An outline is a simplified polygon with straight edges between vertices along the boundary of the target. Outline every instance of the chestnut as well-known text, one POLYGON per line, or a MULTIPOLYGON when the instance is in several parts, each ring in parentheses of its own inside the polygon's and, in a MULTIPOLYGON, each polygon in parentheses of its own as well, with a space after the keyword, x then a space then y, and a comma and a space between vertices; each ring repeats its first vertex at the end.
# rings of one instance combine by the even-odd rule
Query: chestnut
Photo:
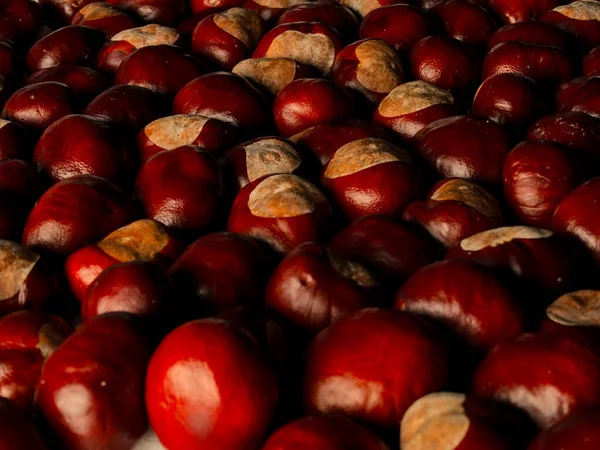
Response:
POLYGON ((598 426, 600 423, 600 410, 597 408, 589 410, 585 410, 579 413, 574 414, 558 422, 551 427, 543 431, 534 441, 530 446, 528 450, 592 450, 600 446, 600 435, 598 426))
POLYGON ((582 71, 584 76, 593 76, 600 75, 600 47, 595 47, 583 58, 582 63, 582 71))
POLYGON ((99 239, 114 230, 126 224, 131 216, 130 205, 122 191, 114 184, 100 177, 89 175, 80 175, 57 183, 43 194, 27 218, 23 235, 23 243, 32 250, 60 256, 66 256, 89 243, 99 239))
POLYGON ((501 208, 497 200, 485 189, 479 185, 468 180, 457 178, 449 178, 438 182, 431 190, 426 201, 414 201, 405 208, 402 217, 405 221, 417 223, 442 245, 447 248, 457 244, 463 239, 483 231, 501 226, 503 221, 501 208))
POLYGON ((288 320, 296 326, 310 333, 316 333, 354 312, 375 304, 371 294, 378 284, 372 273, 361 264, 346 260, 322 245, 309 242, 300 245, 289 253, 271 275, 266 291, 265 298, 266 306, 288 320))
POLYGON ((13 121, 0 119, 0 160, 15 159, 28 160, 30 157, 33 143, 27 133, 26 128, 13 121))
POLYGON ((62 83, 68 86, 74 93, 87 102, 89 101, 109 88, 109 81, 105 75, 93 69, 81 66, 57 66, 37 71, 28 78, 25 83, 27 85, 50 81, 62 83))
POLYGON ((16 59, 16 53, 14 45, 11 41, 0 38, 0 76, 5 78, 9 76, 15 67, 17 62, 16 59))
POLYGON ((489 8, 497 14, 505 24, 512 24, 522 22, 533 19, 538 19, 546 13, 563 2, 560 0, 533 0, 529 1, 521 0, 490 0, 489 4, 489 8))
POLYGON ((296 4, 287 9, 278 19, 278 24, 301 22, 320 22, 334 29, 340 33, 345 40, 349 42, 355 39, 358 33, 358 21, 356 16, 351 9, 344 5, 330 0, 318 0, 314 1, 296 4))
POLYGON ((272 265, 270 250, 252 238, 225 232, 216 232, 204 236, 189 245, 169 269, 169 274, 180 295, 194 305, 195 312, 221 312, 238 306, 262 304, 265 287, 272 265))
POLYGON ((258 448, 263 441, 278 398, 278 389, 275 376, 262 351, 249 332, 225 320, 216 318, 191 321, 177 328, 163 340, 151 358, 146 377, 146 402, 150 423, 162 443, 169 448, 189 448, 202 447, 226 450, 258 448))
POLYGON ((273 104, 273 113, 275 124, 280 134, 285 137, 290 137, 318 124, 353 118, 357 115, 356 106, 353 99, 347 91, 328 80, 322 79, 299 79, 288 84, 278 93, 273 104))
POLYGON ((390 92, 404 81, 402 64, 394 49, 384 41, 379 39, 365 39, 350 44, 340 51, 336 57, 331 74, 335 83, 362 98, 369 104, 377 104, 390 92))
POLYGON ((254 58, 289 58, 312 67, 327 76, 330 72, 336 56, 343 46, 341 35, 334 29, 324 24, 317 22, 298 22, 278 25, 266 34, 261 39, 252 56, 254 58))
POLYGON ((103 270, 115 264, 136 261, 156 263, 166 270, 178 256, 181 250, 180 245, 162 224, 150 219, 142 219, 124 226, 110 233, 97 243, 85 247, 71 254, 67 259, 65 265, 65 272, 71 291, 77 299, 83 302, 88 288, 103 270))
POLYGON ((500 43, 511 41, 518 41, 526 44, 556 47, 567 50, 569 46, 569 38, 568 34, 561 30, 561 29, 537 20, 527 20, 525 21, 505 25, 496 30, 489 38, 487 45, 488 50, 490 50, 500 43))
POLYGON ((190 145, 201 147, 205 151, 211 153, 216 152, 228 146, 234 141, 236 134, 235 128, 227 123, 219 120, 198 115, 187 114, 163 117, 153 121, 144 127, 138 135, 137 141, 142 163, 146 161, 156 154, 166 150, 173 150, 179 147, 190 145))
POLYGON ((546 316, 551 321, 549 325, 557 324, 562 326, 575 327, 590 327, 597 326, 598 320, 598 309, 600 306, 600 291, 594 290, 580 290, 567 293, 561 296, 546 308, 546 316))
POLYGON ((438 120, 423 128, 416 137, 419 153, 429 166, 441 176, 462 178, 488 185, 498 185, 502 183, 502 172, 504 161, 510 148, 509 141, 507 134, 501 126, 491 120, 470 116, 455 116, 438 120))
POLYGON ((373 138, 366 138, 354 141, 344 145, 336 151, 324 169, 322 177, 324 187, 329 190, 345 215, 351 220, 367 215, 374 214, 400 216, 405 206, 421 194, 421 178, 418 169, 412 165, 409 155, 406 151, 384 140, 373 138))
POLYGON ((552 229, 552 217, 557 206, 577 185, 580 180, 577 168, 569 154, 562 149, 548 142, 523 142, 514 147, 507 157, 503 169, 505 199, 524 225, 552 229))
POLYGON ((94 66, 98 52, 108 37, 103 31, 84 26, 76 25, 70 25, 52 32, 36 42, 27 53, 27 66, 32 73, 42 69, 64 65, 71 65, 94 66))
POLYGON ((388 6, 394 4, 398 2, 397 0, 344 0, 340 2, 346 6, 350 8, 360 18, 365 18, 369 13, 382 7, 388 6))
POLYGON ((242 6, 243 0, 190 0, 190 9, 193 15, 192 17, 196 16, 201 16, 205 17, 214 13, 223 11, 230 8, 242 6))
POLYGON ((390 129, 401 138, 407 141, 414 141, 415 135, 426 126, 437 120, 454 115, 454 98, 450 92, 423 81, 419 80, 405 83, 392 90, 380 103, 373 116, 373 121, 390 129))
POLYGON ((121 31, 136 27, 136 23, 132 18, 114 6, 107 3, 99 2, 95 2, 86 5, 75 14, 71 22, 72 25, 80 25, 103 30, 110 38, 121 31))
POLYGON ((27 414, 21 411, 9 400, 0 398, 0 448, 15 450, 46 450, 47 448, 35 427, 28 418, 27 414))
POLYGON ((446 376, 446 352, 435 329, 418 317, 396 310, 369 308, 355 313, 325 329, 313 340, 308 350, 304 388, 304 399, 308 413, 322 413, 338 415, 380 427, 391 428, 396 427, 406 411, 413 402, 422 396, 440 389, 444 384, 446 376), (376 348, 386 350, 373 353, 376 348))
POLYGON ((43 364, 72 332, 68 324, 61 318, 47 314, 30 311, 18 311, 0 318, 0 365, 2 369, 0 377, 0 389, 3 398, 7 399, 24 410, 30 409, 32 405, 36 386, 42 371, 43 364))
POLYGON ((185 11, 186 6, 184 2, 164 0, 109 0, 107 3, 114 5, 121 10, 132 14, 147 23, 155 23, 160 25, 169 26, 174 26, 185 11))
POLYGON ((94 318, 81 325, 46 361, 37 387, 35 401, 36 411, 51 428, 62 448, 92 448, 104 447, 118 449, 132 448, 136 441, 147 431, 147 421, 144 405, 144 377, 150 354, 148 341, 136 317, 127 313, 109 313, 94 318))
POLYGON ((465 0, 443 0, 434 3, 431 10, 443 23, 446 35, 462 42, 465 44, 475 46, 484 46, 496 28, 494 18, 487 9, 473 2, 465 0))
POLYGON ((25 40, 26 41, 33 37, 41 26, 42 18, 40 4, 29 0, 4 0, 0 6, 0 37, 16 42, 25 40))
POLYGON ((600 25, 597 24, 600 17, 600 6, 593 1, 587 0, 577 0, 568 4, 557 6, 542 16, 540 20, 562 29, 574 37, 578 45, 586 49, 590 49, 600 45, 600 25))
POLYGON ((231 71, 240 61, 250 57, 266 30, 266 26, 259 14, 251 10, 242 8, 231 8, 224 12, 214 14, 203 19, 194 30, 192 37, 192 53, 202 59, 223 70, 231 71))
POLYGON ((147 217, 162 223, 171 229, 196 232, 205 230, 215 221, 218 211, 222 190, 220 171, 216 161, 211 155, 196 147, 190 146, 184 146, 176 149, 162 152, 153 156, 143 165, 138 173, 136 181, 136 192, 142 204, 147 217))
POLYGON ((331 219, 331 208, 327 199, 317 187, 305 180, 293 174, 277 174, 258 179, 245 186, 238 194, 231 209, 227 226, 228 231, 253 237, 266 243, 274 249, 280 252, 288 252, 301 243, 312 241, 322 242, 328 235, 331 219))
MULTIPOLYGON (((224 5, 231 3, 231 7, 240 6, 246 9, 254 11, 259 14, 262 19, 271 27, 277 22, 278 18, 282 15, 291 7, 299 3, 297 0, 241 0, 241 4, 232 4, 239 0, 218 0, 218 3, 222 3, 224 5)), ((208 3, 210 0, 194 0, 208 3)), ((211 5, 215 3, 215 2, 211 0, 211 5)), ((314 22, 321 22, 318 19, 314 22)))
POLYGON ((578 111, 584 112, 596 117, 600 117, 600 77, 580 77, 563 84, 559 88, 556 98, 556 108, 557 112, 578 111))
POLYGON ((132 152, 119 134, 111 124, 105 120, 85 115, 68 115, 56 121, 44 131, 37 144, 33 156, 33 163, 54 182, 70 178, 79 175, 95 175, 116 182, 124 182, 126 175, 131 175, 134 168, 132 152))
POLYGON ((115 84, 126 84, 144 87, 165 96, 174 96, 186 84, 203 73, 200 63, 178 47, 169 45, 157 45, 137 49, 123 60, 115 75, 115 84))
POLYGON ((136 50, 140 48, 161 45, 178 45, 180 41, 180 35, 175 29, 155 24, 150 24, 145 26, 135 28, 131 27, 113 35, 110 40, 101 49, 97 58, 97 65, 99 69, 110 73, 115 74, 124 59, 136 50))

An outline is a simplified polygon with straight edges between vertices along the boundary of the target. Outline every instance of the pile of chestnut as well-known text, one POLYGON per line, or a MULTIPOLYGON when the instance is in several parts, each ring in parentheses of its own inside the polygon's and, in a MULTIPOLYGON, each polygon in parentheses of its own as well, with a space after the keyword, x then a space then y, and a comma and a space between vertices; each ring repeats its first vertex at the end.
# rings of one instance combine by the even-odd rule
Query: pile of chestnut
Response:
POLYGON ((0 0, 0 450, 600 450, 600 1, 581 0, 0 0))

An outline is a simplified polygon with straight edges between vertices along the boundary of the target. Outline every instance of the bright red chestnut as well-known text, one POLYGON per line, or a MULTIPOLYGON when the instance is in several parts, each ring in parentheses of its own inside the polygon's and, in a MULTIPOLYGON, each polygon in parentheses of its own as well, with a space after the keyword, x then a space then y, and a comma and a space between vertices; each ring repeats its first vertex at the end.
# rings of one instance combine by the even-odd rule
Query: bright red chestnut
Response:
POLYGON ((346 216, 351 220, 367 215, 374 214, 400 216, 405 206, 421 194, 421 178, 418 170, 412 163, 406 151, 384 140, 373 138, 367 138, 351 142, 341 147, 335 152, 325 168, 322 177, 323 185, 332 195, 346 216))
POLYGON ((79 449, 104 447, 119 450, 131 449, 135 443, 146 431, 147 423, 144 405, 144 377, 150 354, 149 346, 136 317, 127 313, 110 313, 91 319, 79 327, 47 360, 36 392, 35 405, 38 412, 51 427, 64 448, 79 449))
POLYGON ((468 180, 456 178, 441 180, 432 189, 426 201, 416 201, 409 204, 405 209, 402 216, 405 221, 417 223, 430 233, 429 234, 445 247, 449 247, 458 243, 465 238, 483 231, 497 227, 502 225, 502 213, 498 201, 484 188, 468 180))
POLYGON ((468 45, 484 46, 496 28, 495 22, 493 17, 486 9, 479 5, 466 0, 444 0, 435 3, 431 9, 435 15, 439 17, 443 23, 447 36, 463 42, 468 45))
POLYGON ((511 41, 518 41, 526 44, 556 47, 566 50, 569 44, 569 38, 568 34, 558 28, 540 21, 532 20, 524 21, 506 25, 496 30, 489 38, 487 45, 488 50, 490 50, 500 43, 511 41))
POLYGON ((404 77, 401 61, 393 48, 383 40, 375 39, 367 39, 350 44, 338 53, 332 68, 332 78, 338 85, 358 94, 369 103, 376 104, 383 99, 386 95, 403 82, 404 77))
POLYGON ((583 75, 588 76, 593 76, 600 75, 600 47, 595 47, 583 58, 582 63, 582 67, 583 75))
POLYGON ((426 82, 419 80, 402 84, 394 89, 382 100, 374 114, 373 121, 390 129, 403 139, 409 141, 414 140, 416 134, 426 126, 435 121, 453 115, 455 110, 453 97, 451 93, 426 82))
POLYGON ((85 247, 70 255, 65 264, 65 271, 72 293, 83 303, 86 291, 103 270, 115 264, 135 261, 150 262, 155 263, 167 269, 180 253, 180 246, 161 223, 148 219, 143 219, 131 223, 114 231, 97 243, 85 247))
POLYGON ((530 446, 528 450, 594 450, 600 446, 600 411, 597 407, 591 410, 585 410, 579 413, 563 419, 541 433, 530 446))
POLYGON ((304 243, 289 253, 272 274, 268 284, 265 296, 266 306, 298 327, 312 333, 316 333, 354 312, 375 304, 372 292, 378 283, 369 270, 360 264, 345 259, 321 245, 313 243, 304 243))
POLYGON ((30 421, 26 414, 19 410, 11 401, 0 398, 0 449, 5 450, 46 450, 47 448, 34 426, 30 421))
POLYGON ((80 9, 74 16, 71 23, 73 25, 81 25, 102 30, 110 37, 126 29, 134 28, 136 24, 132 18, 117 8, 107 3, 99 2, 95 2, 87 5, 80 9))
POLYGON ((0 377, 0 390, 2 397, 10 400, 16 405, 27 411, 32 406, 35 389, 42 371, 43 364, 72 332, 68 324, 59 317, 30 311, 19 311, 0 318, 0 365, 2 369, 0 377))
POLYGON ((331 208, 327 199, 317 187, 300 177, 290 174, 279 174, 261 178, 247 185, 238 193, 229 215, 227 230, 233 232, 253 237, 265 242, 274 249, 281 252, 288 252, 301 243, 312 241, 322 242, 328 235, 331 219, 331 208))
POLYGON ((140 86, 147 88, 162 95, 173 96, 187 83, 202 74, 203 71, 199 62, 178 47, 169 45, 158 45, 139 48, 128 56, 120 65, 115 75, 115 84, 124 84, 140 86))
POLYGON ((107 3, 114 5, 119 9, 132 14, 138 17, 145 22, 150 23, 155 23, 160 25, 171 26, 175 25, 186 9, 185 3, 180 1, 158 0, 109 0, 107 3))
POLYGON ((556 98, 556 108, 557 112, 576 111, 584 112, 593 116, 600 117, 600 77, 581 77, 572 80, 560 86, 556 98))
POLYGON ((552 228, 552 217, 557 206, 577 185, 579 180, 577 168, 569 154, 553 144, 545 142, 523 142, 514 147, 507 157, 503 169, 505 199, 519 218, 524 224, 548 229, 552 228))
POLYGON ((169 273, 180 295, 187 299, 190 304, 194 303, 196 312, 219 312, 243 305, 257 305, 263 302, 265 286, 272 266, 269 250, 252 238, 225 232, 218 232, 206 235, 198 239, 188 247, 170 268, 169 273))
POLYGON ((315 0, 317 1, 296 4, 287 9, 285 13, 278 19, 278 24, 298 22, 320 22, 331 27, 340 33, 347 41, 354 40, 358 33, 358 21, 354 13, 345 5, 329 0, 315 0))
POLYGON ((506 24, 512 24, 538 18, 563 2, 559 0, 490 0, 489 6, 502 20, 506 24))
POLYGON ((106 90, 110 85, 107 77, 103 74, 93 69, 80 66, 58 66, 40 70, 31 75, 24 84, 29 85, 42 82, 52 81, 66 84, 75 93, 83 99, 89 101, 106 90))
POLYGON ((97 240, 114 230, 126 224, 130 217, 129 203, 122 192, 112 183, 99 177, 88 175, 81 175, 58 183, 44 193, 35 206, 27 219, 23 236, 23 243, 35 251, 65 256, 93 241, 97 240))
POLYGON ((138 173, 136 181, 136 192, 143 206, 147 217, 154 219, 172 229, 190 231, 203 231, 214 222, 220 206, 219 202, 222 192, 222 186, 219 167, 213 157, 195 146, 185 146, 177 149, 162 152, 155 155, 144 164, 138 173))
POLYGON ((0 160, 13 159, 29 160, 33 143, 28 135, 26 128, 13 121, 0 119, 0 160))
POLYGON ((346 419, 324 416, 308 416, 293 421, 285 425, 273 433, 262 448, 262 450, 282 450, 296 448, 300 448, 309 442, 312 450, 359 450, 388 450, 388 448, 379 437, 360 425, 346 419))
POLYGON ((266 30, 266 26, 258 13, 244 8, 232 8, 226 11, 209 16, 202 20, 194 30, 192 37, 192 53, 204 60, 223 70, 231 70, 241 61, 250 57, 266 30))
POLYGON ((589 0, 580 0, 564 5, 557 6, 542 17, 541 20, 564 30, 575 38, 578 44, 586 49, 590 49, 600 45, 600 26, 598 22, 600 18, 600 7, 596 2, 589 0))
POLYGON ((456 116, 435 121, 421 131, 417 136, 419 153, 437 173, 443 177, 454 177, 467 179, 485 184, 492 185, 502 183, 502 170, 505 158, 510 148, 508 136, 501 126, 490 120, 469 116, 456 116))
POLYGON ((281 90, 275 99, 273 106, 273 113, 275 124, 280 134, 285 137, 290 137, 311 127, 324 123, 332 122, 356 117, 357 112, 354 101, 347 91, 337 86, 332 81, 321 79, 299 79, 288 84, 281 90))
POLYGON ((71 25, 59 29, 47 35, 35 43, 29 50, 27 54, 27 64, 30 71, 33 72, 39 70, 62 65, 71 65, 94 66, 97 54, 107 37, 103 31, 78 25, 71 25))
POLYGON ((159 45, 178 45, 180 41, 180 36, 178 32, 171 28, 155 24, 150 24, 142 27, 126 29, 112 36, 111 40, 106 43, 99 52, 97 59, 97 65, 99 69, 111 73, 115 74, 124 59, 136 50, 141 48, 159 45))
POLYGON ((70 88, 66 85, 62 83, 49 81, 26 86, 13 93, 6 103, 2 112, 2 118, 11 120, 27 127, 42 131, 60 118, 70 114, 76 113, 78 108, 78 99, 70 88))
POLYGON ((391 428, 396 427, 407 409, 417 398, 442 388, 446 375, 446 356, 444 348, 440 344, 436 330, 420 318, 396 310, 368 308, 351 315, 321 332, 313 341, 308 350, 304 390, 305 403, 309 412, 328 413, 347 417, 381 427, 391 428), (385 349, 385 351, 374 352, 374 349, 385 349), (363 364, 366 359, 370 364, 363 364))
POLYGON ((169 448, 188 449, 203 447, 227 450, 258 448, 263 440, 278 398, 278 388, 274 374, 259 346, 249 333, 227 321, 220 319, 205 319, 189 322, 176 329, 163 340, 151 359, 146 380, 146 403, 151 424, 161 442, 169 448))
POLYGON ((266 34, 261 40, 252 56, 256 58, 288 58, 313 67, 327 76, 330 72, 336 56, 343 46, 341 35, 335 30, 319 22, 299 22, 278 25, 266 34))

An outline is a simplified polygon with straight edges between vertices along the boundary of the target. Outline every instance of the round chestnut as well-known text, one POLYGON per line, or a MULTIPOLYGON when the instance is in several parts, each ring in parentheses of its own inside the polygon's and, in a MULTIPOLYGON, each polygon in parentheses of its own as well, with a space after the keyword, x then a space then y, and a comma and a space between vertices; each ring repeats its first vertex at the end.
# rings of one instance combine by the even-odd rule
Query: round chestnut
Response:
POLYGON ((41 25, 42 19, 40 4, 29 0, 5 0, 0 5, 0 37, 14 41, 30 40, 38 30, 41 25))
POLYGON ((39 70, 33 74, 26 80, 25 85, 29 85, 49 81, 62 83, 66 85, 83 100, 87 102, 108 89, 110 84, 107 78, 101 73, 93 69, 81 66, 57 66, 46 69, 39 70))
POLYGON ((114 5, 119 9, 126 12, 131 13, 143 21, 149 23, 154 23, 166 26, 173 26, 186 11, 186 3, 181 1, 159 0, 109 0, 107 3, 114 5))
POLYGON ((556 6, 541 17, 542 21, 562 29, 574 38, 580 48, 590 49, 600 45, 600 26, 598 22, 600 19, 600 7, 596 2, 589 0, 578 0, 564 5, 556 6))
POLYGON ((496 28, 494 18, 487 9, 473 2, 466 0, 443 0, 434 3, 431 10, 443 23, 446 35, 462 42, 467 45, 480 46, 484 46, 496 28))
POLYGON ((600 75, 600 47, 595 47, 583 58, 582 63, 582 71, 584 76, 593 76, 600 75))
POLYGON ((567 33, 558 28, 540 21, 532 20, 509 24, 499 28, 490 36, 486 46, 490 50, 500 43, 511 41, 518 41, 526 44, 555 47, 567 50, 569 43, 569 37, 567 33))
POLYGON ((580 77, 563 84, 559 88, 556 98, 556 108, 557 112, 578 111, 583 112, 596 117, 600 117, 600 77, 580 77))
POLYGON ((547 12, 563 2, 560 0, 532 0, 528 1, 518 0, 490 0, 489 4, 489 8, 497 14, 505 24, 513 24, 539 18, 547 12))
POLYGON ((586 410, 563 419, 541 433, 530 446, 527 450, 593 450, 600 446, 600 409, 595 408, 590 410, 586 410))
POLYGON ((0 119, 0 160, 14 159, 29 160, 31 153, 33 143, 28 135, 26 128, 16 122, 0 119))
POLYGON ((95 2, 86 5, 77 12, 73 17, 71 24, 85 26, 98 29, 104 31, 110 37, 126 29, 134 28, 136 24, 132 18, 114 6, 103 2, 95 2))
POLYGON ((315 1, 295 4, 288 8, 278 19, 278 24, 301 22, 320 22, 336 30, 344 37, 346 41, 354 40, 358 33, 358 22, 357 18, 350 8, 339 3, 329 0, 317 0, 315 1))

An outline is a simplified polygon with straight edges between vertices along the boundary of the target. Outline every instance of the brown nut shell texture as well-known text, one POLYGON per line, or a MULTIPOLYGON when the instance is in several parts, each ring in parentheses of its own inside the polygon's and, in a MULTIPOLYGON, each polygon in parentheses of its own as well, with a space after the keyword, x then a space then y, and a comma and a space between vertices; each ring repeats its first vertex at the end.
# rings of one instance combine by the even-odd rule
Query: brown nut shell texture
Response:
POLYGON ((502 227, 489 230, 476 234, 461 241, 460 246, 464 251, 479 251, 485 248, 498 246, 516 239, 540 239, 547 238, 553 235, 551 231, 543 229, 526 226, 509 226, 507 227, 502 227))
POLYGON ((562 295, 553 303, 546 310, 547 317, 556 323, 568 326, 600 326, 600 291, 592 290, 581 290, 562 295))
POLYGON ((272 95, 276 95, 288 84, 294 80, 296 73, 296 61, 288 58, 250 58, 240 62, 233 68, 232 72, 266 88, 272 95))
POLYGON ((454 98, 450 92, 423 81, 419 80, 405 83, 393 89, 382 101, 378 109, 380 115, 384 117, 398 117, 416 112, 438 104, 454 104, 454 98))
POLYGON ((0 240, 0 300, 11 298, 18 293, 29 274, 39 259, 38 255, 25 247, 11 241, 5 240, 0 240))
POLYGON ((449 200, 456 201, 466 204, 487 217, 493 217, 498 215, 498 209, 495 199, 485 190, 475 183, 462 179, 454 179, 445 183, 432 194, 430 199, 437 201, 445 201, 449 200))
POLYGON ((96 2, 87 5, 82 8, 79 12, 80 15, 84 16, 87 21, 92 21, 115 16, 122 14, 118 9, 110 5, 105 3, 96 2))
POLYGON ((391 46, 388 45, 384 40, 366 40, 355 48, 355 54, 359 62, 356 73, 357 80, 367 89, 373 92, 382 93, 389 93, 397 86, 402 83, 402 68, 400 59, 391 46))
POLYGON ((204 126, 210 119, 206 117, 198 115, 193 115, 181 114, 172 116, 160 118, 152 122, 145 127, 144 131, 147 137, 156 145, 167 150, 172 150, 181 146, 192 144, 200 134, 204 126))
POLYGON ((248 178, 250 182, 254 181, 266 175, 281 173, 291 173, 300 166, 301 160, 300 156, 292 146, 285 142, 279 139, 263 139, 258 141, 244 146, 246 157, 246 165, 248 178))
POLYGON ((213 19, 215 24, 224 31, 236 38, 246 45, 249 49, 253 49, 259 43, 262 33, 261 17, 256 13, 248 9, 240 8, 232 8, 224 12, 216 14, 213 19))
POLYGON ((326 249, 327 254, 332 267, 339 275, 346 279, 354 281, 359 286, 365 288, 371 288, 377 286, 378 282, 372 273, 363 265, 355 262, 347 260, 329 249, 326 249))
POLYGON ((383 6, 376 0, 342 0, 341 3, 356 12, 362 17, 364 17, 370 12, 383 6))
POLYGON ((287 57, 299 62, 316 68, 325 74, 329 74, 335 59, 335 48, 333 43, 327 35, 319 34, 305 34, 295 30, 288 30, 275 37, 266 53, 266 58, 274 58, 287 57))
POLYGON ((114 231, 97 244, 106 254, 121 262, 140 261, 150 261, 154 259, 155 255, 163 249, 169 242, 169 236, 161 224, 151 219, 142 219, 114 231))
POLYGON ((179 33, 174 29, 155 24, 150 24, 143 27, 134 28, 121 31, 111 38, 112 41, 126 41, 137 49, 150 46, 165 45, 173 45, 179 38, 179 33))
POLYGON ((553 9, 554 12, 557 12, 570 19, 585 21, 594 20, 600 20, 600 3, 596 1, 586 0, 581 0, 565 5, 559 6, 553 9))

